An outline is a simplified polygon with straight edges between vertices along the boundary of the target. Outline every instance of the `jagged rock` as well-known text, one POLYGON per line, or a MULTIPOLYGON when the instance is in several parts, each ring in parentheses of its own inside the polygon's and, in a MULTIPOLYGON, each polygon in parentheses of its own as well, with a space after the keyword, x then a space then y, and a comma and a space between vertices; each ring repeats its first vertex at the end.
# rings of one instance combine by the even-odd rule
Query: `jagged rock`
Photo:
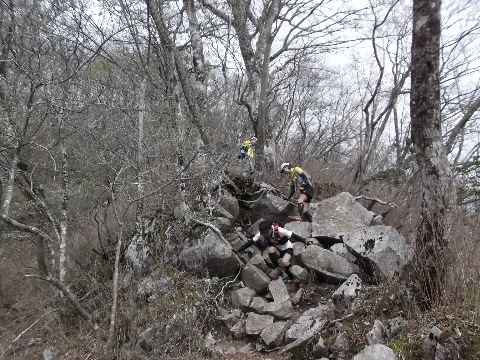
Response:
POLYGON ((293 242, 293 248, 292 265, 303 265, 302 261, 301 260, 301 255, 306 248, 305 245, 299 242, 295 242, 294 244, 293 242))
POLYGON ((243 314, 241 310, 239 309, 233 309, 231 312, 232 314, 238 318, 242 318, 243 316, 243 314))
POLYGON ((153 256, 157 233, 157 220, 154 218, 141 218, 136 227, 137 230, 130 240, 127 248, 125 252, 125 256, 136 268, 145 269, 152 265, 154 260, 153 256))
POLYGON ((345 333, 341 332, 337 336, 335 340, 335 343, 331 346, 330 351, 335 354, 337 354, 337 359, 343 357, 341 354, 348 350, 350 345, 349 342, 348 337, 345 333))
POLYGON ((286 224, 285 224, 284 228, 295 233, 295 234, 304 238, 311 238, 312 232, 312 227, 311 223, 307 222, 306 222, 293 221, 286 224))
POLYGON ((296 265, 293 265, 290 269, 291 272, 294 276, 296 278, 303 282, 307 282, 309 279, 309 275, 308 271, 300 266, 296 265))
POLYGON ((331 246, 330 249, 332 251, 338 255, 343 257, 352 263, 356 263, 357 259, 353 254, 349 252, 344 243, 338 243, 331 246))
POLYGON ((327 357, 329 356, 329 352, 328 348, 325 344, 325 343, 324 339, 320 337, 319 341, 314 346, 312 350, 313 355, 314 355, 317 357, 327 357))
POLYGON ((336 290, 332 296, 332 300, 336 305, 345 306, 349 306, 352 302, 359 294, 362 288, 362 281, 357 274, 353 274, 336 290))
POLYGON ((369 226, 375 214, 368 210, 355 200, 351 193, 343 192, 334 197, 326 199, 316 204, 311 204, 315 211, 312 216, 313 220, 312 225, 312 237, 325 236, 336 237, 357 231, 364 226, 369 226))
POLYGON ((270 282, 269 286, 269 290, 272 295, 274 302, 281 303, 286 302, 284 301, 290 300, 290 297, 287 289, 282 279, 280 278, 270 282))
POLYGON ((187 270, 198 273, 207 269, 211 277, 218 276, 216 277, 222 278, 237 275, 239 266, 230 247, 225 244, 211 229, 207 229, 204 234, 203 238, 198 240, 195 244, 186 245, 180 255, 181 260, 187 270))
POLYGON ((283 302, 273 302, 269 303, 265 306, 264 311, 266 314, 270 314, 279 319, 286 319, 290 318, 293 314, 293 308, 291 300, 289 299, 283 302))
POLYGON ((206 348, 212 348, 216 343, 216 341, 211 333, 212 332, 209 332, 206 337, 204 343, 206 348))
POLYGON ((319 305, 318 307, 309 309, 303 313, 300 317, 290 328, 285 334, 285 343, 287 344, 299 339, 308 337, 324 326, 328 320, 328 316, 333 310, 331 306, 325 305, 319 305))
POLYGON ((328 282, 338 283, 347 280, 348 277, 355 273, 359 273, 359 268, 344 258, 333 253, 318 246, 309 246, 302 252, 301 259, 304 265, 310 270, 314 271, 319 274, 328 282))
POLYGON ((387 326, 385 328, 386 339, 391 339, 397 335, 408 325, 408 321, 402 317, 400 316, 391 320, 387 326))
POLYGON ((243 268, 241 274, 242 280, 245 285, 255 290, 259 294, 266 292, 268 288, 269 284, 271 280, 265 273, 256 267, 249 263, 247 263, 243 268))
POLYGON ((358 258, 365 266, 365 270, 369 275, 381 280, 389 280, 401 273, 406 264, 410 262, 413 258, 413 250, 404 237, 400 234, 393 227, 387 226, 375 226, 371 227, 366 227, 359 231, 349 234, 344 237, 344 242, 348 250, 358 258))
POLYGON ((213 215, 217 217, 223 217, 229 220, 230 223, 232 223, 235 221, 235 217, 219 204, 215 204, 214 209, 213 215))
POLYGON ((236 220, 239 214, 239 207, 238 200, 233 196, 227 192, 225 192, 227 191, 223 192, 219 199, 219 205, 222 207, 230 214, 234 221, 236 220))
POLYGON ((246 322, 246 334, 249 335, 259 335, 265 328, 271 324, 273 324, 274 319, 273 316, 269 315, 259 315, 252 312, 250 312, 247 317, 246 322))
POLYGON ((242 319, 236 323, 231 329, 230 327, 230 331, 237 339, 241 339, 245 337, 246 335, 246 321, 243 319, 242 319))
POLYGON ((224 236, 226 234, 231 230, 234 221, 235 220, 224 217, 217 217, 212 221, 212 225, 216 226, 224 236))
POLYGON ((397 358, 393 350, 386 346, 381 344, 377 344, 368 346, 358 354, 354 356, 353 360, 396 360, 397 358))
POLYGON ((269 268, 265 262, 263 258, 260 254, 256 254, 256 255, 252 257, 249 261, 250 265, 251 264, 265 273, 269 272, 269 268))
POLYGON ((52 347, 48 347, 44 349, 42 355, 42 360, 54 360, 55 358, 55 354, 56 352, 54 348, 52 347))
POLYGON ((441 339, 443 332, 438 327, 434 326, 429 332, 425 339, 424 340, 422 346, 424 354, 424 359, 427 360, 434 360, 437 348, 437 344, 441 344, 441 339))
POLYGON ((303 293, 303 289, 301 287, 298 291, 291 296, 291 300, 293 305, 295 305, 299 303, 302 297, 303 293))
POLYGON ((238 349, 238 352, 245 355, 250 355, 252 352, 252 345, 249 343, 244 346, 238 349))
POLYGON ((239 320, 237 317, 230 313, 227 314, 222 316, 221 319, 227 327, 229 329, 231 329, 239 320))
POLYGON ((254 218, 260 218, 267 214, 271 217, 276 217, 281 218, 291 213, 294 207, 291 203, 279 197, 272 194, 265 190, 260 197, 255 202, 251 204, 250 211, 250 215, 254 218))
POLYGON ((386 330, 384 324, 378 319, 374 321, 374 324, 372 328, 366 335, 366 341, 368 345, 380 344, 384 344, 385 342, 385 336, 386 330))
POLYGON ((254 297, 251 302, 249 306, 249 307, 259 314, 263 314, 265 312, 265 308, 268 303, 266 300, 261 297, 254 297))
POLYGON ((260 336, 267 346, 272 347, 280 346, 283 342, 284 335, 289 325, 285 322, 276 322, 266 327, 260 334, 260 336))
POLYGON ((241 288, 236 290, 232 292, 231 297, 232 305, 236 307, 243 308, 248 308, 252 300, 255 296, 256 294, 254 290, 248 287, 244 287, 246 288, 241 288))

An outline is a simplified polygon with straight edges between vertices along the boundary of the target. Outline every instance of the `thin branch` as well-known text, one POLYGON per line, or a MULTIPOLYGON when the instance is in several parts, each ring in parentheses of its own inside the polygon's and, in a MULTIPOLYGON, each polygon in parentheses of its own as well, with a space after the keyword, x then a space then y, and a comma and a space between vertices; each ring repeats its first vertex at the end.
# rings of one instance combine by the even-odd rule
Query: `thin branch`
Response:
POLYGON ((377 202, 383 205, 387 205, 395 208, 399 208, 397 207, 399 206, 394 203, 386 202, 381 200, 377 198, 373 198, 364 196, 365 195, 359 195, 361 196, 356 196, 354 199, 356 200, 363 199, 371 201, 377 202))

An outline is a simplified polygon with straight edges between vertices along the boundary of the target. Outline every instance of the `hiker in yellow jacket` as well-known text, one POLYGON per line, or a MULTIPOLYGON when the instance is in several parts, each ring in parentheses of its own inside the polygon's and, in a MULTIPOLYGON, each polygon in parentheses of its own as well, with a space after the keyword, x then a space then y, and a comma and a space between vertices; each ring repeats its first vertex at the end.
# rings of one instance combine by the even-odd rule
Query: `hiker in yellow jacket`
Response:
POLYGON ((298 220, 303 220, 308 222, 312 222, 312 215, 308 211, 308 205, 311 201, 314 195, 314 188, 310 177, 306 171, 299 167, 296 167, 286 162, 281 164, 280 169, 280 173, 288 175, 290 179, 289 183, 290 187, 290 191, 288 197, 289 202, 298 188, 300 194, 297 200, 297 204, 299 217, 298 220))
POLYGON ((254 164, 255 166, 254 157, 255 153, 254 148, 257 141, 257 137, 253 137, 250 139, 244 141, 240 150, 239 158, 241 159, 242 169, 242 175, 245 176, 249 175, 253 175, 254 171, 254 164))

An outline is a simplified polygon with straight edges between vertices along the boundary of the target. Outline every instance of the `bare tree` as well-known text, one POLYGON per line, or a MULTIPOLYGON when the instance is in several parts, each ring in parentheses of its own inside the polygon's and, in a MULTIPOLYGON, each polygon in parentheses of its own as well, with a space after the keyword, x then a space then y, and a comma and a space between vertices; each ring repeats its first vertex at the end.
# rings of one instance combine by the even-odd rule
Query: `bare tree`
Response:
POLYGON ((453 238, 453 231, 452 227, 456 205, 455 187, 450 166, 442 140, 441 121, 439 67, 441 24, 440 16, 441 0, 413 0, 413 27, 411 68, 412 72, 412 87, 411 100, 412 142, 414 146, 421 177, 422 191, 422 205, 421 222, 417 235, 417 246, 420 251, 419 260, 419 265, 421 272, 420 280, 424 304, 427 308, 439 300, 445 275, 444 262, 445 251, 448 244, 453 238))

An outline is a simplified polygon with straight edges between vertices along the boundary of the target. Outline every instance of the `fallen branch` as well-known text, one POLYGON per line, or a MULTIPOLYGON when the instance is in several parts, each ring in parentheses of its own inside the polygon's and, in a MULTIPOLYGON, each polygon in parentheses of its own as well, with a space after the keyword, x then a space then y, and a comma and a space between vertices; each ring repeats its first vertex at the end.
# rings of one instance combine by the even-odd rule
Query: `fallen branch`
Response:
POLYGON ((241 272, 242 268, 241 266, 237 274, 234 279, 227 282, 221 289, 219 293, 215 296, 214 300, 217 307, 218 308, 217 298, 221 295, 223 296, 224 291, 227 286, 232 283, 236 281, 241 272))
POLYGON ((339 319, 335 319, 330 321, 326 323, 321 327, 315 331, 310 335, 306 337, 298 339, 282 348, 278 353, 278 354, 282 354, 295 348, 302 345, 316 335, 321 332, 325 329, 334 324, 338 322, 341 322, 353 316, 353 314, 349 314, 344 317, 339 319))
POLYGON ((31 329, 44 317, 55 311, 57 311, 57 309, 54 309, 45 313, 41 316, 23 331, 13 340, 9 346, 5 351, 0 357, 0 359, 3 359, 5 356, 17 341, 27 332, 31 329))
POLYGON ((359 195, 354 198, 356 200, 363 199, 371 201, 377 202, 383 205, 387 205, 395 208, 399 208, 397 207, 399 206, 394 203, 386 202, 381 200, 377 198, 373 198, 367 197, 363 195, 359 195))
POLYGON ((248 204, 252 204, 257 202, 261 199, 263 195, 267 190, 268 189, 262 189, 250 195, 253 195, 259 193, 260 193, 260 196, 255 200, 250 201, 246 200, 238 199, 238 201, 244 203, 248 204))

